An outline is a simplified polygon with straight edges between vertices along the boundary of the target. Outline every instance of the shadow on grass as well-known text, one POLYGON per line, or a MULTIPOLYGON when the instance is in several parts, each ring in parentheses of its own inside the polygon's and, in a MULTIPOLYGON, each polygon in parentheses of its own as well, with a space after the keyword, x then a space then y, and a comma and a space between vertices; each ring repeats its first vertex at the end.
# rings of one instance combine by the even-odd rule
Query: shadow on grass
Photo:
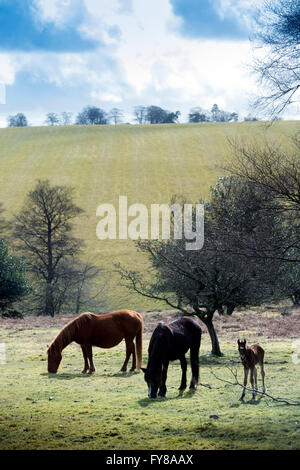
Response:
POLYGON ((78 378, 87 378, 92 376, 89 374, 76 373, 72 374, 68 373, 56 373, 58 374, 50 373, 42 373, 39 375, 46 377, 50 378, 48 379, 65 380, 70 380, 78 378))
POLYGON ((246 401, 242 401, 237 398, 237 402, 230 405, 230 408, 239 408, 240 406, 249 405, 259 405, 263 397, 261 394, 260 396, 255 398, 255 399, 252 398, 246 401))
POLYGON ((182 391, 178 391, 178 395, 169 397, 157 397, 156 399, 150 398, 147 397, 139 400, 138 403, 141 407, 146 407, 158 404, 158 403, 165 402, 173 400, 190 398, 194 395, 196 391, 195 389, 191 389, 186 392, 182 391))
POLYGON ((200 367, 207 366, 218 365, 222 365, 227 362, 229 357, 231 360, 231 357, 223 355, 224 356, 217 356, 210 354, 200 355, 200 367))
POLYGON ((261 402, 262 396, 258 396, 260 397, 254 399, 252 398, 249 400, 241 402, 243 401, 238 402, 242 405, 255 405, 255 406, 259 404, 261 402))
MULTIPOLYGON (((228 417, 224 419, 221 414, 218 420, 213 419, 208 416, 203 416, 196 422, 191 423, 191 426, 187 426, 186 422, 168 423, 162 422, 162 426, 159 434, 157 431, 157 423, 149 423, 147 430, 147 434, 151 439, 151 443, 156 439, 155 444, 157 448, 172 448, 176 445, 182 449, 186 442, 191 449, 220 451, 235 450, 257 450, 284 448, 284 441, 276 440, 276 435, 280 436, 280 424, 273 423, 272 428, 270 433, 268 433, 268 427, 261 422, 261 417, 257 418, 254 417, 252 422, 245 426, 243 420, 237 420, 233 422, 228 421, 228 417)), ((145 427, 141 425, 137 424, 134 429, 138 435, 143 436, 145 432, 145 427)))
MULTIPOLYGON (((231 355, 227 354, 229 355, 216 356, 209 353, 210 354, 201 355, 200 358, 200 367, 210 366, 215 365, 230 365, 234 364, 237 365, 241 365, 241 362, 238 356, 231 355)), ((290 361, 286 360, 265 360, 264 363, 266 365, 277 365, 286 364, 290 361)))
POLYGON ((139 372, 135 371, 121 372, 120 370, 119 372, 113 373, 101 373, 101 376, 108 378, 118 377, 122 378, 126 378, 139 374, 139 372))
POLYGON ((131 372, 122 372, 120 371, 116 373, 100 373, 102 372, 91 374, 78 372, 76 373, 56 373, 58 374, 45 372, 46 373, 41 373, 41 376, 47 377, 47 375, 50 379, 65 380, 71 380, 77 378, 86 378, 93 377, 98 376, 96 377, 115 378, 113 377, 127 378, 138 374, 139 372, 135 371, 131 372))

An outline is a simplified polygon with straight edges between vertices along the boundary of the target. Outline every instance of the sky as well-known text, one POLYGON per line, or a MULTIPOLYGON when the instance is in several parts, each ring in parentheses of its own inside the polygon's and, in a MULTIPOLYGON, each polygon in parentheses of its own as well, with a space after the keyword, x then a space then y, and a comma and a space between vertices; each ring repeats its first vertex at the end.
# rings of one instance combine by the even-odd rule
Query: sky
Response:
POLYGON ((19 112, 25 113, 31 125, 43 125, 47 112, 72 112, 74 116, 87 105, 98 106, 108 111, 116 106, 124 111, 124 121, 133 122, 132 107, 140 105, 156 105, 171 111, 181 110, 180 122, 185 122, 190 109, 197 106, 210 110, 214 103, 226 111, 238 112, 241 118, 250 112, 250 104, 257 91, 256 79, 250 71, 253 49, 253 45, 249 39, 253 31, 253 17, 258 0, 0 0, 0 125, 5 127, 7 116, 19 112))

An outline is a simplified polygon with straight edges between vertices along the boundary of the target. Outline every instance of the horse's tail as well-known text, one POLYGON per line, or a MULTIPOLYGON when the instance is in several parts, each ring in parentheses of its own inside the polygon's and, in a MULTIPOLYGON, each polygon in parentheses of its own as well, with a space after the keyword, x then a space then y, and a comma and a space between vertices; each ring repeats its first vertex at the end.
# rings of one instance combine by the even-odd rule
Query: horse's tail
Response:
POLYGON ((139 315, 140 320, 141 320, 138 332, 137 333, 135 340, 136 345, 137 363, 137 370, 140 370, 142 365, 142 348, 143 328, 143 318, 140 316, 139 315))

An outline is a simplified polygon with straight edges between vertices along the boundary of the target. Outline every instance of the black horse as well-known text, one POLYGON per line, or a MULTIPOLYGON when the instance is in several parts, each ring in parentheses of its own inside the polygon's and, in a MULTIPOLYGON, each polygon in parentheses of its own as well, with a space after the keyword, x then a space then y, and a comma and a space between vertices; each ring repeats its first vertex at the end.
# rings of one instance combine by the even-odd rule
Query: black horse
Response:
POLYGON ((169 362, 179 358, 182 370, 182 376, 179 390, 185 390, 187 383, 186 375, 187 367, 187 363, 185 355, 190 348, 190 355, 192 374, 190 389, 194 389, 198 383, 199 375, 199 352, 201 341, 201 335, 202 331, 199 325, 192 319, 183 317, 168 324, 160 322, 153 333, 149 344, 148 353, 148 362, 147 369, 141 368, 145 374, 145 380, 148 385, 148 394, 149 398, 157 398, 157 391, 160 397, 165 397, 167 389, 166 386, 167 373, 169 362))

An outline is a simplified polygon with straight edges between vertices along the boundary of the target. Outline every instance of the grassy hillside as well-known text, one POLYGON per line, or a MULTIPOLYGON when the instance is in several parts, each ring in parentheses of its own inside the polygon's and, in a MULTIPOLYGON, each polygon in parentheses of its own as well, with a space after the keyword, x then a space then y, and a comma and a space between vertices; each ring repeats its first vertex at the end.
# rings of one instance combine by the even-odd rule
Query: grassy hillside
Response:
MULTIPOLYGON (((299 122, 279 122, 268 128, 261 123, 219 123, 168 125, 73 126, 63 127, 13 128, 0 130, 0 199, 7 212, 7 216, 11 216, 22 207, 25 196, 38 180, 48 178, 53 184, 65 184, 74 186, 76 201, 87 213, 77 222, 76 233, 86 240, 86 257, 98 265, 109 269, 112 265, 112 261, 121 261, 136 266, 144 266, 141 257, 136 257, 132 241, 110 241, 101 242, 97 239, 95 230, 97 224, 96 209, 99 204, 112 203, 117 209, 119 195, 127 196, 129 205, 133 203, 144 203, 149 208, 152 203, 169 203, 171 197, 174 193, 183 195, 192 202, 196 202, 199 198, 207 196, 209 188, 222 173, 221 165, 230 153, 227 137, 242 137, 256 139, 260 136, 266 135, 283 141, 298 130, 299 122)), ((112 283, 110 287, 110 307, 144 308, 151 305, 142 298, 131 295, 118 285, 118 279, 112 274, 112 283)))

